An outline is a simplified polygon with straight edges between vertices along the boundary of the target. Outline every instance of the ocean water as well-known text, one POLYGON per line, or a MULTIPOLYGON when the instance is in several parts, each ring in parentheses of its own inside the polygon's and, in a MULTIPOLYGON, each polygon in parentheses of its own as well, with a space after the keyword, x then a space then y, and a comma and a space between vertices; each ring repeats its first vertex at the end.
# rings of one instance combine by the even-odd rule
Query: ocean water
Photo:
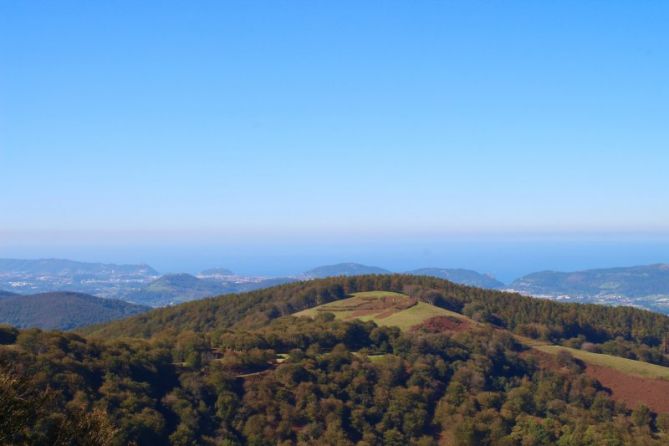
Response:
POLYGON ((147 263, 161 272, 185 272, 196 273, 206 268, 226 267, 240 274, 273 276, 294 275, 320 265, 344 262, 355 262, 378 266, 398 272, 424 267, 466 268, 491 274, 506 283, 528 273, 545 270, 570 271, 584 269, 662 263, 669 263, 669 238, 653 237, 641 238, 609 237, 601 239, 572 239, 563 237, 543 238, 452 238, 395 239, 389 238, 365 239, 314 240, 308 241, 275 239, 219 242, 215 240, 193 243, 171 241, 146 243, 87 244, 47 245, 0 245, 0 257, 33 258, 54 257, 85 261, 123 263, 147 263))

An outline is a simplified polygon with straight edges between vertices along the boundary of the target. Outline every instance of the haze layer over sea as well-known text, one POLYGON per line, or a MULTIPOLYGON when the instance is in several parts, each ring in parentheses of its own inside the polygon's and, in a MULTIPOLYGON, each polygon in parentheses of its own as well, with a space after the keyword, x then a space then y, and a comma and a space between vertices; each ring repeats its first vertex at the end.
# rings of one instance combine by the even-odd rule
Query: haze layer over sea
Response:
POLYGON ((340 238, 336 240, 263 239, 239 241, 183 241, 106 243, 88 239, 85 243, 13 243, 7 240, 0 242, 0 258, 64 258, 83 261, 119 263, 148 263, 162 273, 173 272, 195 273, 210 267, 226 267, 239 274, 276 276, 295 275, 319 265, 343 262, 355 262, 378 266, 397 272, 425 267, 465 268, 492 274, 505 283, 528 273, 544 270, 571 271, 585 269, 660 263, 669 263, 669 236, 631 237, 505 237, 467 237, 441 238, 340 238))

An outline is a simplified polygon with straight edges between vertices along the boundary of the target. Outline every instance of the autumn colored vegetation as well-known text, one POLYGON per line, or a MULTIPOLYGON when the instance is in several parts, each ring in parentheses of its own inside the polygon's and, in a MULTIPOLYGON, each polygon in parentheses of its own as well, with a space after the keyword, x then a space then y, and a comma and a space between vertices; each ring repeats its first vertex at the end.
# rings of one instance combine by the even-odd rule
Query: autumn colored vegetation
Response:
POLYGON ((121 321, 90 328, 78 334, 0 327, 0 400, 13 402, 0 408, 0 444, 163 445, 424 445, 489 446, 663 445, 669 443, 669 417, 643 406, 629 407, 613 398, 597 380, 584 373, 583 363, 569 353, 558 353, 555 366, 547 367, 516 340, 515 333, 577 348, 606 349, 659 363, 667 361, 661 346, 669 324, 668 317, 633 309, 562 304, 505 293, 460 286, 435 278, 390 275, 324 279, 287 285, 240 295, 224 296, 153 311, 121 321), (345 298, 358 291, 400 291, 413 300, 463 314, 479 323, 457 330, 457 320, 435 320, 423 329, 408 330, 378 325, 373 321, 339 320, 324 311, 312 318, 290 316, 295 312, 345 298))

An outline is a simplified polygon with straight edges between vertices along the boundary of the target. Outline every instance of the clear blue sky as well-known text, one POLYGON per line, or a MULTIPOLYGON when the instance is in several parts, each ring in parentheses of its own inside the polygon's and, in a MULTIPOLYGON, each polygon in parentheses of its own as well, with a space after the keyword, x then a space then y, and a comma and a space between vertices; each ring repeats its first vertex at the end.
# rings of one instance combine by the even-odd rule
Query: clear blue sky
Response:
POLYGON ((245 240, 370 235, 381 238, 469 234, 614 233, 665 234, 669 231, 669 4, 661 1, 458 1, 325 1, 63 2, 0 2, 0 238, 6 243, 100 240, 193 240, 224 239, 245 240))

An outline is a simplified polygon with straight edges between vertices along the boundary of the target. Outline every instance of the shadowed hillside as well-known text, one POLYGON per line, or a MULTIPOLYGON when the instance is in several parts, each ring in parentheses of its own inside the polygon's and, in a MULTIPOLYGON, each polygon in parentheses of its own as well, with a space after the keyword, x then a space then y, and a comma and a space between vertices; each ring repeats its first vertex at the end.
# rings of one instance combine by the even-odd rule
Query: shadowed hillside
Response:
POLYGON ((26 296, 16 295, 0 299, 0 323, 21 327, 35 327, 47 329, 54 329, 67 330, 87 325, 109 321, 126 317, 147 311, 148 307, 133 304, 119 300, 100 298, 80 293, 66 292, 53 292, 26 296))

